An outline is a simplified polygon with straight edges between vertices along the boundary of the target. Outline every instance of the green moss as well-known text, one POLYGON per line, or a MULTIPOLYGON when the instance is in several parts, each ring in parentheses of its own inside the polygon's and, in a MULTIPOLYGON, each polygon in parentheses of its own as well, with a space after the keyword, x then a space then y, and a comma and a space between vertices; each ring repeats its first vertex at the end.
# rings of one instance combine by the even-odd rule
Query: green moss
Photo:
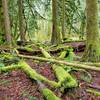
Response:
POLYGON ((62 51, 59 57, 61 59, 65 58, 67 53, 67 50, 65 51, 66 50, 62 51))
POLYGON ((100 62, 98 63, 93 63, 96 67, 100 67, 100 62))
POLYGON ((68 50, 69 54, 65 59, 67 61, 73 61, 75 57, 75 53, 74 53, 72 48, 68 50))
POLYGON ((24 71, 31 79, 38 80, 42 81, 49 84, 50 85, 54 87, 59 87, 60 86, 59 83, 55 82, 56 81, 51 81, 46 78, 43 76, 39 74, 26 63, 27 62, 22 61, 20 63, 19 61, 19 66, 21 66, 22 71, 24 71))
POLYGON ((89 62, 99 62, 100 60, 100 36, 99 32, 98 17, 98 3, 97 5, 98 1, 99 0, 93 0, 93 2, 90 1, 92 0, 86 0, 86 7, 87 5, 86 13, 87 17, 86 15, 86 25, 87 23, 86 31, 87 35, 86 39, 87 37, 86 42, 86 48, 85 53, 82 60, 87 62, 91 61, 89 62))
POLYGON ((46 99, 47 100, 62 100, 60 98, 55 95, 52 91, 46 88, 42 90, 42 92, 44 96, 46 99))
POLYGON ((79 86, 78 85, 76 79, 75 79, 67 72, 60 66, 56 65, 52 65, 54 66, 52 67, 55 72, 56 76, 58 79, 60 84, 64 86, 66 88, 70 88, 79 86))
POLYGON ((5 72, 15 70, 20 69, 20 66, 16 65, 11 66, 1 67, 0 68, 0 72, 5 72))
POLYGON ((50 54, 41 47, 40 47, 42 54, 47 58, 51 58, 50 54))

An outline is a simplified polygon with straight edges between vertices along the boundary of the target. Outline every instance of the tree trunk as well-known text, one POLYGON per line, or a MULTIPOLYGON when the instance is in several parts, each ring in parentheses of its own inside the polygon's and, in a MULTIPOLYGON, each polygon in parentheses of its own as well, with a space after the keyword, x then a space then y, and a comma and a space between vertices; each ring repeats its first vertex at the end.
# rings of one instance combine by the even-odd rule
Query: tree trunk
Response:
POLYGON ((8 2, 7 1, 9 0, 2 0, 2 4, 3 10, 4 20, 5 30, 6 40, 9 45, 11 45, 11 41, 12 43, 11 38, 11 29, 9 16, 8 9, 8 2))
POLYGON ((5 40, 4 39, 4 35, 3 37, 4 33, 4 24, 3 19, 4 21, 3 16, 3 11, 2 4, 2 0, 0 2, 0 40, 1 38, 0 42, 1 44, 1 41, 5 40))
POLYGON ((86 15, 87 18, 86 19, 87 25, 86 30, 87 34, 86 49, 82 59, 83 61, 87 61, 96 62, 100 61, 100 40, 98 39, 100 39, 99 35, 99 31, 98 18, 98 0, 92 0, 94 1, 88 0, 86 0, 86 11, 87 17, 86 15))
POLYGON ((60 32, 58 32, 57 18, 57 0, 52 0, 52 12, 53 14, 52 19, 53 23, 52 28, 52 32, 51 43, 53 44, 57 44, 61 43, 61 36, 60 32))
POLYGON ((64 40, 65 36, 65 0, 62 0, 62 37, 64 40))
POLYGON ((24 41, 22 42, 26 41, 25 36, 26 35, 25 28, 26 25, 25 24, 24 11, 23 4, 23 0, 18 0, 19 13, 19 25, 20 37, 21 41, 24 41))

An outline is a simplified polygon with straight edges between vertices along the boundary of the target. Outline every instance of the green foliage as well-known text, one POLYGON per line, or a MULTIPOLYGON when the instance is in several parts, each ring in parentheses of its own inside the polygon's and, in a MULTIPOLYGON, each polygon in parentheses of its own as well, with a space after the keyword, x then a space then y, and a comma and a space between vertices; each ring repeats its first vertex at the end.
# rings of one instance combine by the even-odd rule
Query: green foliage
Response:
POLYGON ((70 49, 68 49, 68 55, 65 59, 65 61, 69 61, 69 62, 73 61, 75 57, 75 53, 74 53, 72 48, 70 49))
POLYGON ((29 97, 29 100, 39 100, 38 97, 32 97, 32 95, 30 99, 29 97))
POLYGON ((4 63, 0 62, 0 67, 4 67, 5 66, 4 63))
MULTIPOLYGON (((49 23, 51 28, 52 26, 52 8, 51 10, 52 5, 51 0, 26 0, 22 3, 24 3, 24 9, 25 23, 27 24, 26 28, 27 34, 27 39, 33 41, 35 37, 42 35, 41 36, 41 37, 36 40, 40 40, 40 39, 42 36, 44 40, 44 36, 46 40, 46 36, 48 32, 49 34, 49 29, 50 30, 52 29, 46 28, 48 29, 44 29, 46 26, 47 28, 49 23), (43 26, 44 23, 42 23, 42 29, 46 31, 46 32, 42 32, 40 22, 44 22, 42 21, 47 22, 49 22, 43 26), (39 32, 39 35, 36 34, 39 32), (43 34, 46 33, 45 35, 43 34)), ((66 27, 68 31, 66 32, 69 33, 73 32, 76 33, 82 33, 82 34, 85 32, 81 32, 81 29, 80 31, 81 25, 82 27, 84 22, 85 24, 85 17, 83 4, 85 4, 84 0, 83 1, 79 0, 65 0, 65 16, 66 14, 65 21, 66 27)), ((20 37, 19 30, 19 25, 18 10, 18 6, 17 1, 9 0, 9 11, 11 23, 12 31, 13 40, 15 40, 15 41, 19 40, 19 35, 20 37)), ((58 18, 59 29, 62 30, 60 29, 61 27, 61 23, 62 17, 61 19, 62 13, 62 7, 61 0, 57 0, 58 10, 57 18, 58 18)), ((1 43, 4 41, 1 39, 2 37, 0 34, 0 43, 1 43)), ((47 38, 51 38, 49 37, 51 36, 47 37, 47 38)), ((51 33, 51 31, 50 32, 51 33)))
POLYGON ((65 58, 67 53, 67 51, 63 50, 65 51, 62 51, 59 57, 61 59, 65 58))
POLYGON ((62 66, 66 72, 67 70, 68 74, 69 72, 73 71, 73 68, 70 67, 65 65, 62 65, 62 66))
MULTIPOLYGON (((85 18, 86 20, 85 15, 85 11, 84 13, 85 8, 84 10, 85 5, 83 8, 83 4, 85 4, 85 1, 83 0, 84 1, 78 0, 65 0, 65 17, 66 23, 65 24, 67 28, 68 31, 66 32, 70 34, 71 33, 81 33, 80 30, 81 23, 85 23, 85 18)), ((58 0, 58 16, 59 14, 58 19, 59 23, 60 21, 59 25, 61 25, 62 16, 61 18, 62 12, 62 5, 60 0, 58 0)))

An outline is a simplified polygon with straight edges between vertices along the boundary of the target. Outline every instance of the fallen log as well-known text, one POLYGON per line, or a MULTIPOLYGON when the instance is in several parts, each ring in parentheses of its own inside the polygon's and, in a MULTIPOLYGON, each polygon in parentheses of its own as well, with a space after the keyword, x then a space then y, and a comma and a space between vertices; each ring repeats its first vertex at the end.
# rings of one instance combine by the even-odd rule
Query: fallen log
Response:
MULTIPOLYGON (((41 54, 41 51, 44 49, 41 47, 37 47, 39 46, 31 48, 29 47, 19 47, 16 49, 20 52, 18 53, 25 52, 31 54, 41 54)), ((53 54, 53 53, 57 53, 68 48, 69 48, 69 46, 61 45, 60 46, 52 47, 47 47, 45 48, 47 52, 49 52, 53 54)))
POLYGON ((54 94, 52 91, 47 88, 44 88, 42 91, 43 95, 45 96, 46 100, 62 100, 59 98, 55 95, 54 94))
MULTIPOLYGON (((70 88, 77 87, 78 86, 77 82, 69 73, 65 71, 63 67, 62 68, 60 64, 59 67, 57 64, 53 64, 52 68, 55 73, 56 76, 59 81, 60 85, 64 87, 65 88, 70 88)), ((45 49, 41 48, 42 50, 42 54, 47 58, 52 58, 50 55, 45 49)), ((66 51, 67 51, 67 50, 66 49, 66 51)), ((72 52, 72 51, 71 50, 71 52, 72 52)), ((65 54, 65 53, 64 52, 64 54, 65 54)), ((64 55, 63 56, 64 58, 64 55)), ((61 56, 60 55, 60 57, 61 57, 61 56)))
POLYGON ((16 70, 20 69, 20 66, 16 65, 12 65, 14 66, 10 65, 12 66, 0 67, 0 72, 5 72, 9 71, 16 70))
POLYGON ((42 53, 44 56, 44 57, 49 58, 51 58, 51 55, 41 47, 40 48, 40 49, 42 53))
POLYGON ((63 60, 50 59, 41 57, 33 56, 29 56, 18 54, 17 56, 22 58, 31 59, 43 61, 48 62, 55 63, 62 64, 73 67, 74 68, 78 68, 83 69, 96 71, 100 72, 100 68, 93 66, 89 66, 87 65, 74 63, 62 61, 63 60))
POLYGON ((57 78, 59 81, 62 87, 63 86, 65 88, 71 88, 79 86, 78 85, 78 84, 75 78, 74 78, 67 72, 63 69, 63 67, 53 64, 52 68, 55 73, 57 78))
POLYGON ((20 61, 18 64, 18 65, 13 66, 12 64, 12 66, 0 67, 0 72, 5 72, 19 69, 23 71, 25 73, 32 79, 36 80, 37 81, 38 80, 42 82, 46 83, 55 88, 60 87, 60 83, 58 81, 58 83, 54 81, 49 80, 45 77, 39 74, 33 69, 25 62, 24 61, 20 61))
POLYGON ((50 89, 46 88, 46 87, 42 82, 38 81, 37 80, 37 84, 39 85, 39 90, 43 95, 46 100, 62 100, 54 94, 50 89))
POLYGON ((70 74, 69 74, 61 67, 54 65, 53 64, 53 68, 56 74, 59 81, 57 82, 49 80, 43 76, 39 74, 33 69, 25 62, 23 61, 21 61, 17 64, 19 65, 12 66, 0 67, 0 72, 3 72, 1 71, 5 72, 19 69, 21 70, 25 73, 32 79, 33 79, 37 81, 41 81, 42 82, 47 83, 51 86, 55 88, 57 88, 63 86, 65 88, 70 88, 78 86, 77 85, 77 84, 76 80, 73 79, 70 74))
POLYGON ((56 88, 61 86, 60 85, 60 84, 54 81, 51 81, 49 80, 45 77, 39 74, 26 63, 27 62, 22 61, 17 64, 20 66, 22 67, 20 67, 22 71, 26 73, 30 78, 35 80, 39 80, 45 83, 47 83, 51 86, 56 88))

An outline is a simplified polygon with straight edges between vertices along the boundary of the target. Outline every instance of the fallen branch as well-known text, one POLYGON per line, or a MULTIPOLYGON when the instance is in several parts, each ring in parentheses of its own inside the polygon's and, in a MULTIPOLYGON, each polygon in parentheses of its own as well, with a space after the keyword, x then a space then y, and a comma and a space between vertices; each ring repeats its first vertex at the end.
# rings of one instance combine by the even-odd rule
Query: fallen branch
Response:
POLYGON ((54 81, 51 81, 49 80, 45 77, 39 74, 26 63, 27 62, 22 61, 21 62, 20 61, 18 65, 20 66, 22 67, 20 67, 22 71, 23 71, 32 79, 42 81, 45 83, 48 83, 50 86, 55 87, 60 87, 60 84, 54 81))
POLYGON ((62 100, 56 96, 52 91, 47 88, 44 88, 42 91, 43 95, 45 96, 46 100, 62 100))
POLYGON ((77 81, 75 80, 77 79, 75 79, 67 72, 63 69, 63 67, 53 64, 52 69, 53 69, 55 73, 57 78, 59 81, 62 87, 63 86, 65 88, 71 88, 79 86, 78 85, 77 81))
POLYGON ((54 94, 50 89, 46 88, 46 87, 42 82, 38 81, 37 82, 38 86, 39 84, 39 90, 43 95, 46 99, 47 100, 62 100, 54 94))
POLYGON ((40 48, 40 49, 42 53, 44 56, 44 57, 49 58, 51 58, 51 55, 41 47, 40 48))
MULTIPOLYGON (((55 73, 57 78, 59 81, 60 85, 64 87, 65 88, 70 88, 77 87, 78 86, 77 82, 69 73, 65 71, 63 67, 56 65, 58 64, 53 64, 52 68, 55 73)), ((52 58, 50 55, 45 49, 41 48, 42 50, 42 54, 47 58, 52 58)), ((67 50, 66 49, 66 51, 67 51, 67 50)))
MULTIPOLYGON (((41 51, 44 51, 42 47, 36 46, 30 47, 24 46, 26 47, 19 47, 16 49, 20 52, 24 52, 22 51, 27 52, 33 54, 39 53, 40 55, 41 51), (33 50, 33 48, 34 48, 34 49, 33 50)), ((53 47, 47 47, 45 48, 47 52, 53 53, 61 51, 69 48, 70 47, 72 46, 57 45, 59 46, 53 47)))
POLYGON ((3 72, 5 72, 19 69, 23 71, 25 73, 32 79, 36 80, 37 81, 38 80, 48 84, 53 87, 55 88, 60 87, 60 83, 58 81, 58 83, 54 81, 49 80, 45 77, 39 74, 33 69, 25 62, 23 61, 21 61, 17 64, 19 65, 13 66, 0 67, 0 71, 3 72))
POLYGON ((100 68, 93 66, 89 66, 87 65, 74 63, 62 61, 61 60, 51 59, 41 57, 31 56, 22 55, 18 54, 17 56, 23 58, 31 59, 38 60, 42 61, 55 63, 62 64, 76 68, 79 68, 89 70, 87 69, 100 72, 100 68))
POLYGON ((12 66, 0 67, 0 72, 5 72, 9 71, 16 70, 20 69, 20 66, 16 65, 18 66, 14 65, 12 66))

